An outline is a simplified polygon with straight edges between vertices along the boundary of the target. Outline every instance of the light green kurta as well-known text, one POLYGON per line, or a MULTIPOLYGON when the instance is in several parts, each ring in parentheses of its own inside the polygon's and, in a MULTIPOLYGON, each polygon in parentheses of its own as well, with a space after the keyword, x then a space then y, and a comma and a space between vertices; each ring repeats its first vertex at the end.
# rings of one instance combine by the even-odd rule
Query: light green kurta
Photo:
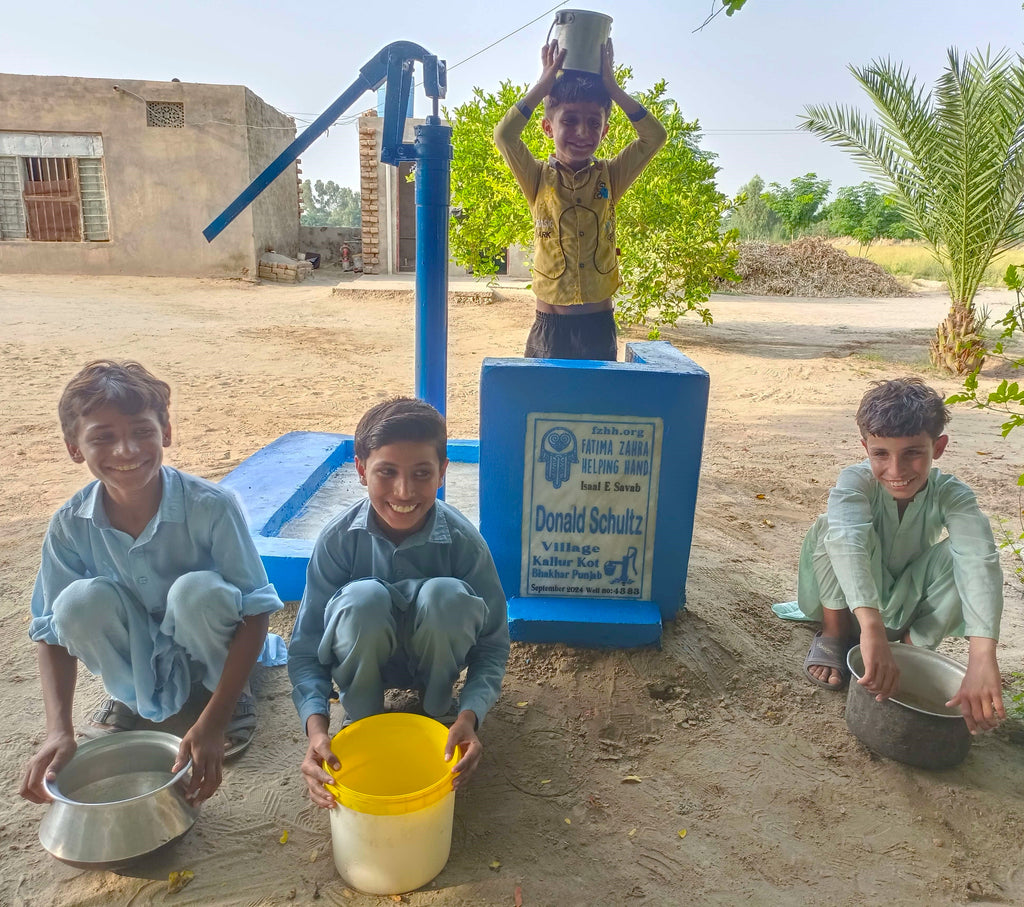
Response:
POLYGON ((979 509, 973 491, 961 481, 932 467, 926 486, 912 499, 900 520, 896 501, 872 475, 868 460, 844 469, 829 495, 827 513, 815 521, 804 541, 799 562, 798 605, 808 619, 820 620, 823 607, 833 609, 870 607, 881 612, 886 627, 893 631, 910 630, 913 644, 934 647, 946 636, 978 636, 998 639, 1002 605, 1002 574, 989 520, 979 509))

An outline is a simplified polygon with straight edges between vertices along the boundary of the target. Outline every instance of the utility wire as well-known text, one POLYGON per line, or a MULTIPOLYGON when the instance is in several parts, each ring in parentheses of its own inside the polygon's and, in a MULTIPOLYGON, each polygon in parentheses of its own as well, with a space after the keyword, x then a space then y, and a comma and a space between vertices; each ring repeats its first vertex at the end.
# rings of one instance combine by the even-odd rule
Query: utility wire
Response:
MULTIPOLYGON (((447 67, 447 71, 449 72, 477 57, 525 29, 566 4, 570 0, 563 0, 532 19, 465 58, 447 67)), ((334 124, 335 126, 342 125, 348 125, 355 122, 359 119, 360 114, 352 114, 339 118, 334 124)), ((423 82, 416 82, 412 88, 420 87, 423 82)))
POLYGON ((569 0, 562 0, 562 1, 539 15, 528 22, 476 52, 449 67, 448 70, 450 71, 471 60, 488 50, 494 47, 543 18, 560 7, 566 4, 569 0))

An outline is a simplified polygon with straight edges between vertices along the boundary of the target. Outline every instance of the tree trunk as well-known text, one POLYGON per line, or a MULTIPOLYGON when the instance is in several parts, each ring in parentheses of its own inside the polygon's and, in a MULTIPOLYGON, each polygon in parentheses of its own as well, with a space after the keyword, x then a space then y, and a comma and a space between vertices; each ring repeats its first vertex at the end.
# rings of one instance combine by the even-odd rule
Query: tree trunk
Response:
POLYGON ((980 367, 984 360, 985 348, 979 332, 981 325, 972 306, 954 300, 947 318, 937 326, 935 338, 930 342, 930 358, 934 365, 957 376, 963 376, 971 373, 980 367))

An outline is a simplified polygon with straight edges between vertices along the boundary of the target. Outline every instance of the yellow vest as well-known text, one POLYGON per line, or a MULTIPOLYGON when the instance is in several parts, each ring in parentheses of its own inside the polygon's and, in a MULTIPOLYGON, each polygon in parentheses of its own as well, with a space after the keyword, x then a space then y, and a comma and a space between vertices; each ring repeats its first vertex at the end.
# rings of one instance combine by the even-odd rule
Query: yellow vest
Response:
POLYGON ((666 140, 665 128, 649 112, 633 123, 638 138, 612 159, 600 159, 574 174, 551 158, 544 162, 533 157, 520 136, 529 119, 514 105, 496 127, 493 135, 499 151, 507 161, 529 205, 534 222, 534 258, 533 291, 538 299, 551 305, 575 305, 602 301, 611 297, 620 284, 617 259, 615 205, 666 140))
POLYGON ((531 208, 535 226, 533 290, 538 298, 552 305, 567 305, 601 301, 611 297, 620 284, 615 236, 615 211, 606 161, 599 160, 575 174, 551 160, 541 174, 541 185, 531 208))

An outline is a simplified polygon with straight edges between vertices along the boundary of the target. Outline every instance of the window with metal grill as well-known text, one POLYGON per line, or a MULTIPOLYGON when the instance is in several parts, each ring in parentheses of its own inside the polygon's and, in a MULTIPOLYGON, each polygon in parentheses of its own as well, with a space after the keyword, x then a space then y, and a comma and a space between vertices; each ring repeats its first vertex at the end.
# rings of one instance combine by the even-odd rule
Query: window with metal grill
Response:
POLYGON ((96 242, 109 241, 106 189, 101 158, 81 157, 28 157, 2 155, 0 159, 0 240, 23 240, 47 242, 96 242))

